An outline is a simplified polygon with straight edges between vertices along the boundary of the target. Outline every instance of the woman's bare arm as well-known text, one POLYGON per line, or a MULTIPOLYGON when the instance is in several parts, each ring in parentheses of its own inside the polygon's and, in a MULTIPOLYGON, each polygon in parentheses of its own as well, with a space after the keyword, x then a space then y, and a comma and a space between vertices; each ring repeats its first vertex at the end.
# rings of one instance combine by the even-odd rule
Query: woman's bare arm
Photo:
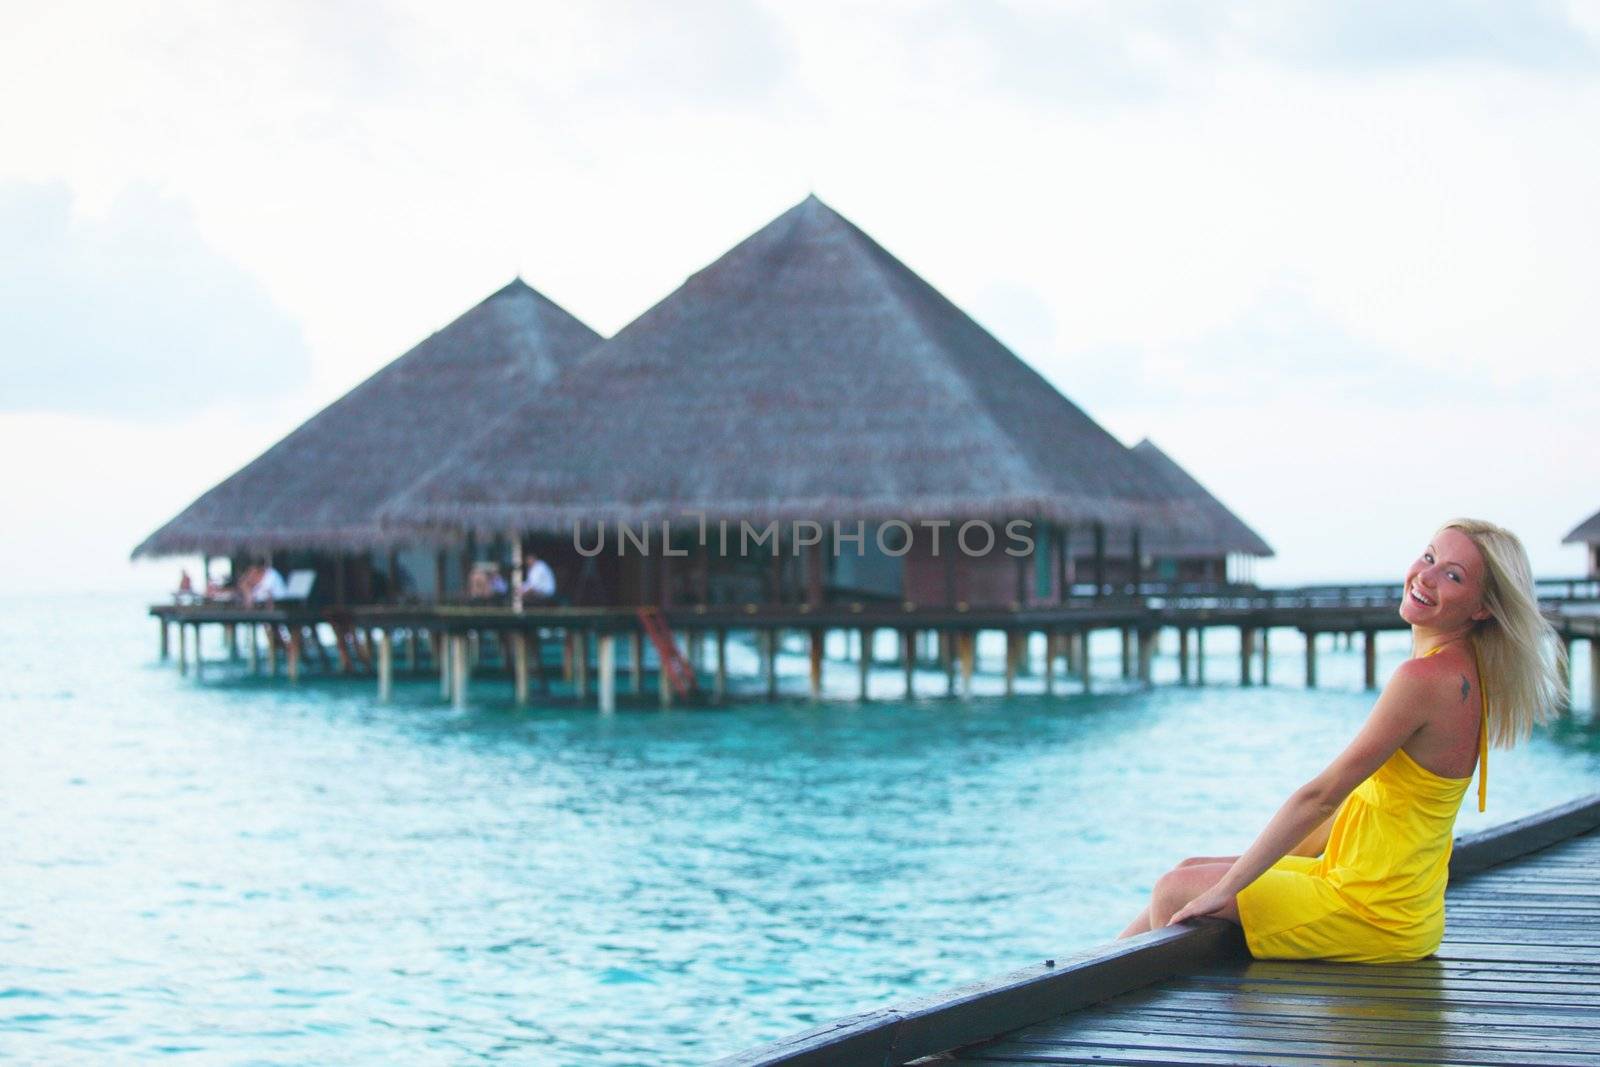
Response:
POLYGON ((1259 835, 1217 884, 1174 915, 1171 921, 1176 923, 1194 915, 1209 914, 1252 882, 1299 843, 1304 843, 1323 823, 1329 821, 1345 798, 1427 722, 1431 711, 1442 700, 1450 700, 1452 680, 1420 660, 1410 660, 1397 670, 1360 732, 1326 769, 1294 792, 1276 812, 1259 835))
POLYGON ((1332 823, 1335 816, 1329 816, 1324 822, 1310 833, 1296 846, 1287 854, 1305 857, 1319 857, 1325 849, 1331 830, 1332 823))

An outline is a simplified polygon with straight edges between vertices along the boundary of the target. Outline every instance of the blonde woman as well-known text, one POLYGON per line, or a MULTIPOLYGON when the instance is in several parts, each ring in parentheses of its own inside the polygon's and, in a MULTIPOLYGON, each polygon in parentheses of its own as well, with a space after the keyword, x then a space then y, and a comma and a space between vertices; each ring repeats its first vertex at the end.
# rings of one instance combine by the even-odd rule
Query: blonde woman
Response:
POLYGON ((1315 958, 1385 963, 1420 958, 1436 950, 1443 935, 1445 890, 1455 817, 1476 766, 1480 812, 1486 803, 1488 745, 1511 747, 1562 698, 1557 659, 1563 652, 1538 608, 1527 554, 1513 533, 1486 522, 1460 518, 1444 525, 1406 572, 1400 615, 1412 628, 1412 656, 1395 671, 1361 730, 1327 768, 1293 793, 1242 856, 1188 858, 1157 880, 1149 906, 1121 934, 1125 937, 1200 916, 1222 917, 1241 925, 1248 948, 1255 958, 1315 958))

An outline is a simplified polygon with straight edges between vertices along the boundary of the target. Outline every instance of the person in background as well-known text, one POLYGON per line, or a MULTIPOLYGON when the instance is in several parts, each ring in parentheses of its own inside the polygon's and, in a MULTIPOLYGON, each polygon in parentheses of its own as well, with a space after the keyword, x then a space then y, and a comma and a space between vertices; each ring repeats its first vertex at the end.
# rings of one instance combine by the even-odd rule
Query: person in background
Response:
POLYGON ((177 598, 186 598, 192 596, 194 591, 192 579, 189 571, 185 568, 180 571, 180 581, 176 591, 177 598))
POLYGON ((271 607, 276 600, 286 594, 287 586, 281 573, 272 564, 268 563, 261 566, 259 575, 249 592, 249 604, 271 607))
POLYGON ((555 600, 556 590, 556 580, 551 567, 535 553, 529 552, 526 565, 526 571, 521 584, 521 591, 526 599, 536 602, 549 602, 555 600))

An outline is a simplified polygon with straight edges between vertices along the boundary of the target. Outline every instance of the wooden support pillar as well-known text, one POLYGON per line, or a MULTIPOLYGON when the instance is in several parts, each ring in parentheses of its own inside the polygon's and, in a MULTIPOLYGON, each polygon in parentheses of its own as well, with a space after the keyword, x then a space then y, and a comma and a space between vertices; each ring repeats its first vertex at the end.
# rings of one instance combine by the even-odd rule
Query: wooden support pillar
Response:
POLYGON ((269 624, 266 626, 267 642, 268 670, 269 676, 276 677, 278 668, 278 659, 280 648, 284 639, 277 624, 269 624))
POLYGON ((563 633, 562 650, 562 680, 570 684, 573 680, 574 640, 574 632, 570 629, 564 629, 563 633))
POLYGON ((520 630, 510 634, 510 683, 512 683, 512 697, 519 707, 528 707, 528 635, 520 630))
POLYGON ((669 672, 664 661, 659 665, 658 674, 658 701, 660 709, 664 711, 671 708, 673 701, 673 690, 669 672))
POLYGON ((159 620, 159 659, 164 662, 169 659, 169 623, 165 618, 159 620))
POLYGON ((1241 626, 1239 639, 1240 649, 1240 679, 1239 684, 1243 687, 1247 687, 1253 684, 1252 668, 1255 640, 1255 630, 1247 626, 1241 626))
POLYGON ((715 653, 715 670, 713 684, 712 700, 716 703, 721 703, 725 700, 727 685, 727 632, 725 628, 718 627, 714 632, 715 653))
POLYGON ((1264 627, 1260 630, 1261 648, 1261 686, 1270 686, 1270 628, 1264 627))
POLYGON ((1021 636, 1016 630, 1006 630, 1006 696, 1013 696, 1017 690, 1017 664, 1022 658, 1021 642, 1017 639, 1021 636))
POLYGON ((520 614, 524 611, 523 593, 522 589, 524 574, 522 540, 520 531, 512 531, 508 536, 511 563, 510 590, 512 613, 520 614))
POLYGON ((629 658, 631 688, 634 695, 642 695, 643 679, 643 636, 635 629, 630 635, 629 658))
POLYGON ((774 701, 778 695, 777 653, 780 641, 780 634, 775 628, 762 631, 762 648, 767 698, 774 701))
POLYGON ((1190 681, 1190 628, 1181 624, 1178 628, 1178 641, 1179 679, 1181 685, 1188 685, 1190 681))
POLYGON ((941 648, 941 654, 942 664, 946 674, 946 696, 955 697, 958 691, 957 668, 957 643, 954 633, 950 631, 941 631, 939 636, 941 648))
POLYGON ((224 624, 225 644, 229 660, 237 663, 239 659, 237 623, 224 624))
POLYGON ((1196 684, 1201 686, 1205 685, 1205 627, 1196 627, 1195 634, 1195 674, 1196 684))
POLYGON ((289 630, 289 637, 286 666, 286 677, 291 684, 297 683, 303 643, 303 635, 302 628, 298 625, 290 625, 289 630))
POLYGON ((589 679, 589 633, 575 630, 573 648, 573 682, 577 699, 581 701, 587 698, 589 679))
POLYGON ((820 700, 822 693, 822 673, 825 633, 822 629, 811 629, 809 633, 809 692, 812 700, 820 700))
POLYGON ((872 642, 875 631, 870 628, 864 628, 859 631, 858 682, 858 699, 863 702, 869 700, 869 684, 872 661, 872 642))
POLYGON ((703 631, 689 629, 685 631, 684 637, 686 648, 686 656, 692 673, 697 677, 703 672, 703 655, 704 635, 703 631))
POLYGON ((1307 688, 1313 688, 1317 687, 1316 633, 1308 630, 1305 634, 1305 671, 1307 688))
POLYGON ((1373 690, 1377 688, 1377 667, 1376 634, 1373 630, 1363 631, 1364 687, 1368 690, 1373 690))
POLYGON ((903 630, 901 638, 904 679, 904 694, 906 701, 915 698, 915 684, 914 679, 916 664, 917 631, 911 629, 903 630))
POLYGON ((260 656, 258 642, 257 624, 253 623, 246 623, 245 630, 248 646, 248 661, 250 673, 255 675, 260 673, 260 656))
POLYGON ((451 666, 450 673, 452 706, 458 710, 466 709, 471 666, 469 636, 465 634, 456 634, 451 637, 451 666))
POLYGON ((178 671, 181 676, 186 676, 188 672, 188 646, 187 625, 180 622, 177 627, 178 631, 178 671))
POLYGON ((1092 692, 1092 667, 1091 650, 1092 630, 1084 630, 1076 633, 1076 639, 1080 669, 1079 674, 1083 687, 1083 692, 1087 694, 1092 692))
POLYGON ((1133 675, 1133 629, 1127 625, 1120 627, 1121 655, 1121 674, 1123 679, 1130 679, 1133 675))
POLYGON ((598 670, 599 710, 602 715, 609 715, 614 713, 616 705, 615 635, 607 631, 597 636, 598 654, 598 670))
POLYGON ((1045 634, 1044 686, 1046 695, 1055 695, 1055 677, 1057 648, 1059 637, 1055 631, 1049 629, 1045 634))
POLYGON ((432 642, 440 678, 440 698, 449 701, 452 697, 452 669, 454 657, 454 649, 453 638, 444 631, 434 630, 432 642))
POLYGON ((380 704, 390 703, 392 692, 392 675, 393 671, 392 654, 392 632, 385 628, 379 633, 377 649, 377 677, 378 700, 380 704))
POLYGON ((976 634, 971 631, 961 631, 958 635, 960 670, 960 693, 963 698, 970 698, 972 694, 972 683, 975 666, 976 644, 976 634))
POLYGON ((1139 646, 1138 678, 1140 683, 1147 686, 1151 684, 1153 660, 1158 644, 1158 631, 1146 629, 1141 629, 1138 634, 1139 646))
POLYGON ((193 629, 193 658, 196 680, 203 679, 203 662, 201 640, 202 627, 200 623, 195 623, 193 629))
POLYGON ((407 627, 405 650, 405 665, 408 673, 415 673, 419 666, 419 642, 418 631, 415 626, 407 627))

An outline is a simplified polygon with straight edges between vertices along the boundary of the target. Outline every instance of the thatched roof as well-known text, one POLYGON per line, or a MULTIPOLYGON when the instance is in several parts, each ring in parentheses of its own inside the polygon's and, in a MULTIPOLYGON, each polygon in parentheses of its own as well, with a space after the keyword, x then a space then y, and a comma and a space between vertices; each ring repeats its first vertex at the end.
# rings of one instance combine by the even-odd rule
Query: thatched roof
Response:
POLYGON ((1600 543, 1600 512, 1597 512, 1573 529, 1563 540, 1562 544, 1575 543, 1600 543))
POLYGON ((1215 557, 1233 553, 1269 558, 1275 554, 1268 544, 1168 455, 1146 437, 1131 449, 1171 495, 1193 501, 1210 518, 1210 529, 1190 536, 1178 538, 1156 531, 1150 537, 1141 537, 1141 551, 1168 558, 1194 558, 1215 557))
POLYGON ((687 509, 703 509, 710 517, 748 520, 1025 517, 1152 526, 1185 517, 1204 530, 1207 513, 1188 500, 1168 500, 1128 450, 954 305, 847 220, 810 196, 705 268, 570 369, 550 391, 528 401, 382 510, 387 522, 482 530, 531 529, 570 530, 573 522, 675 520, 687 509))
MULTIPOLYGON (((381 527, 374 516, 379 505, 434 467, 479 428, 503 415, 602 339, 593 331, 518 278, 380 370, 200 498, 134 550, 134 557, 199 552, 225 554, 236 550, 361 547, 403 540, 402 532, 381 527)), ((515 465, 511 457, 501 455, 495 466, 515 465)))

